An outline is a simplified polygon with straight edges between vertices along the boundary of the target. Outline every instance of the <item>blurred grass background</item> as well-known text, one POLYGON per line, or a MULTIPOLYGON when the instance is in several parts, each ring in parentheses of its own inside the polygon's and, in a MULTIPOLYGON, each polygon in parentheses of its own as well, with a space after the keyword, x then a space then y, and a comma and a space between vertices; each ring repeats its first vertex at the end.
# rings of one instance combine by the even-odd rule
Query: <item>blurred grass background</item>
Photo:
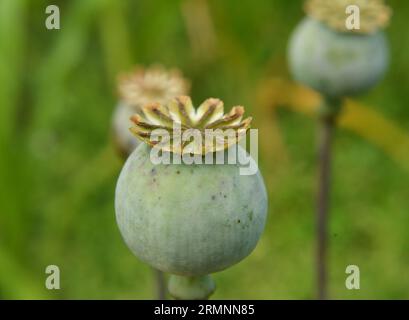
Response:
MULTIPOLYGON (((58 1, 0 0, 0 299, 50 298, 55 299, 110 298, 149 299, 154 297, 154 284, 151 269, 134 257, 122 241, 114 216, 114 187, 122 164, 114 153, 110 137, 111 114, 116 103, 116 75, 136 64, 147 65, 158 62, 170 67, 178 67, 193 81, 192 96, 196 104, 211 96, 222 98, 226 107, 242 103, 254 117, 254 128, 260 128, 260 165, 269 193, 269 216, 265 233, 253 254, 237 265, 215 275, 218 286, 214 298, 225 299, 314 298, 314 230, 316 123, 309 115, 319 99, 314 93, 293 84, 286 64, 286 45, 291 32, 302 17, 302 1, 272 0, 247 1, 166 0, 148 1, 84 0, 58 1), (46 265, 57 264, 61 270, 61 290, 49 291, 44 287, 46 265), (61 30, 47 30, 44 25, 48 4, 58 4, 61 14, 61 30)), ((391 66, 386 78, 372 91, 349 104, 336 138, 330 237, 330 296, 337 299, 394 298, 409 299, 409 112, 408 103, 409 79, 408 2, 390 0, 395 15, 387 31, 391 45, 391 66), (345 287, 345 267, 350 264, 359 265, 361 272, 361 290, 348 291, 345 287)))

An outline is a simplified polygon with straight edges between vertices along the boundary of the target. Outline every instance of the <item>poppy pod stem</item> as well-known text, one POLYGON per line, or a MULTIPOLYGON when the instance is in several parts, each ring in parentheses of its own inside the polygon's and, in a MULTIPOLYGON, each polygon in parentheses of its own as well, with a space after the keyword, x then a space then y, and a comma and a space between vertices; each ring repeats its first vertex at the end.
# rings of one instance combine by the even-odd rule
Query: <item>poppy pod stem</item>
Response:
POLYGON ((169 279, 168 289, 170 293, 175 299, 188 300, 203 300, 208 299, 210 295, 214 292, 215 288, 215 284, 213 280, 210 275, 194 276, 185 276, 171 275, 169 279))
POLYGON ((166 300, 166 283, 164 274, 162 271, 152 268, 153 274, 154 272, 155 287, 155 291, 157 300, 166 300))
POLYGON ((327 250, 328 242, 327 231, 330 202, 331 170, 331 153, 333 137, 336 121, 341 105, 341 99, 325 97, 319 111, 318 161, 318 186, 316 222, 317 226, 317 244, 316 263, 318 298, 322 300, 327 299, 327 250))

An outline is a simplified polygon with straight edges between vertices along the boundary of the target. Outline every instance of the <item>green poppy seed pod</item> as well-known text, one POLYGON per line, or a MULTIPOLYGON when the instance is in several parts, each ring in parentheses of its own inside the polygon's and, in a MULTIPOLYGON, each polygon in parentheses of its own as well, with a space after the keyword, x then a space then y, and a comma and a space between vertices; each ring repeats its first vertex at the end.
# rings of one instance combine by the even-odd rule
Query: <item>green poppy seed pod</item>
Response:
POLYGON ((307 16, 299 25, 294 32, 289 43, 288 54, 290 69, 295 79, 329 97, 343 97, 361 93, 369 89, 377 83, 384 74, 387 68, 389 59, 389 51, 386 38, 382 30, 367 34, 342 32, 332 29, 323 23, 307 16))
POLYGON ((140 142, 130 133, 128 126, 123 124, 129 123, 129 118, 136 112, 135 108, 121 101, 116 107, 113 114, 112 121, 112 127, 114 143, 117 150, 119 154, 126 158, 137 146, 140 142))
POLYGON ((192 276, 204 275, 222 270, 240 261, 254 249, 263 230, 266 216, 267 200, 265 188, 260 174, 250 175, 240 175, 238 165, 227 164, 209 165, 162 164, 154 165, 149 159, 151 148, 142 143, 130 156, 123 167, 116 187, 116 215, 118 224, 125 241, 134 254, 142 260, 157 269, 177 275, 192 276))
POLYGON ((190 86, 189 81, 185 79, 179 71, 175 69, 167 70, 158 64, 145 69, 140 67, 129 73, 123 74, 119 77, 118 85, 118 89, 120 100, 114 111, 112 119, 112 130, 114 143, 119 154, 125 158, 134 150, 139 143, 129 131, 129 120, 131 116, 140 111, 143 106, 151 102, 166 103, 177 96, 188 93, 190 86))
MULTIPOLYGON (((152 161, 149 136, 154 134, 155 127, 165 131, 173 122, 179 122, 185 131, 189 127, 198 129, 201 134, 208 134, 206 128, 243 128, 244 132, 249 127, 251 119, 241 120, 244 111, 243 107, 236 107, 224 116, 222 102, 217 99, 207 99, 196 112, 189 97, 178 97, 166 108, 155 103, 144 108, 144 116, 139 115, 132 118, 135 124, 131 131, 146 142, 139 145, 127 159, 118 179, 115 196, 115 206, 117 223, 124 240, 132 252, 143 261, 156 269, 172 274, 169 284, 170 293, 176 298, 185 299, 205 299, 214 291, 214 284, 208 274, 220 271, 242 260, 253 251, 264 229, 267 211, 267 195, 263 180, 258 170, 254 175, 242 175, 238 163, 227 162, 230 148, 236 148, 236 159, 243 159, 248 156, 245 150, 236 144, 230 145, 223 139, 216 145, 207 149, 224 155, 225 161, 220 164, 186 164, 186 162, 165 164, 152 161)), ((203 151, 201 143, 189 151, 203 151)), ((166 152, 161 148, 161 153, 175 152, 179 149, 175 147, 166 152)))

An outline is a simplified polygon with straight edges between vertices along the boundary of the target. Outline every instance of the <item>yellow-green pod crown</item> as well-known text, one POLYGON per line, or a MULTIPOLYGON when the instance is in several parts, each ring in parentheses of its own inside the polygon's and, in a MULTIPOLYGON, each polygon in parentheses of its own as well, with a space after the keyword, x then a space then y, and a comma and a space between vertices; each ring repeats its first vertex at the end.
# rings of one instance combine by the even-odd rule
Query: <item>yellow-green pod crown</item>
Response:
POLYGON ((236 143, 246 135, 246 131, 250 128, 251 116, 243 120, 244 108, 241 106, 234 106, 229 113, 224 114, 223 102, 219 99, 211 98, 207 99, 196 109, 194 108, 190 97, 186 96, 180 96, 170 101, 166 106, 159 103, 151 103, 144 106, 141 113, 133 115, 131 119, 134 124, 130 129, 133 134, 141 140, 152 146, 158 145, 164 151, 182 154, 186 153, 203 155, 207 153, 223 150, 236 143), (182 137, 187 134, 199 134, 201 139, 193 139, 193 141, 183 141, 182 137), (167 133, 169 141, 160 140, 163 136, 163 130, 167 133))
POLYGON ((329 27, 340 32, 349 32, 366 34, 376 32, 377 30, 385 28, 388 24, 392 13, 392 10, 385 4, 383 0, 307 0, 305 4, 305 10, 308 16, 325 24, 329 27), (359 8, 360 16, 360 28, 351 30, 347 29, 345 23, 347 17, 346 8, 351 5, 355 5, 359 8))

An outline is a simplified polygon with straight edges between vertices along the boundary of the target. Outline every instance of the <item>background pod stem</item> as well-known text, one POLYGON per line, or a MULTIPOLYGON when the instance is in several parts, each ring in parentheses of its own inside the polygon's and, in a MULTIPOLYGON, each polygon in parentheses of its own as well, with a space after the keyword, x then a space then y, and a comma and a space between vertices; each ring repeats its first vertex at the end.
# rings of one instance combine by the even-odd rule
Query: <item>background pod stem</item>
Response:
POLYGON ((169 279, 168 289, 170 294, 176 299, 187 300, 201 300, 208 299, 210 295, 214 292, 215 288, 215 284, 213 280, 210 275, 194 276, 185 276, 171 275, 169 279))
POLYGON ((334 131, 336 124, 336 120, 341 107, 341 99, 338 98, 324 97, 323 102, 319 110, 318 162, 318 185, 317 208, 316 220, 317 228, 317 244, 316 263, 318 299, 322 300, 327 299, 327 245, 328 241, 327 237, 328 217, 330 202, 331 172, 331 153, 334 131))
POLYGON ((155 286, 156 298, 159 300, 166 300, 166 290, 165 277, 163 272, 159 270, 152 268, 152 270, 154 273, 155 282, 155 286))

